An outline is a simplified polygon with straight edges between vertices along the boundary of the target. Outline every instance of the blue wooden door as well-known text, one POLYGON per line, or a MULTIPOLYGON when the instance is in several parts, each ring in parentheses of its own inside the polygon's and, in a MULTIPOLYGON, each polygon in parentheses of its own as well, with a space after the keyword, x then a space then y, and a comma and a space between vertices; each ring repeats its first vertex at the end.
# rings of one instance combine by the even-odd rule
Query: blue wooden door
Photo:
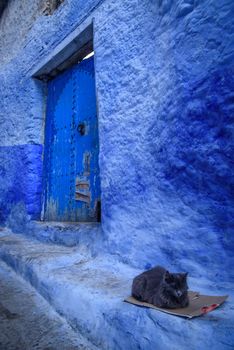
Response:
POLYGON ((96 106, 94 67, 94 59, 91 57, 63 73, 52 80, 48 84, 47 111, 45 137, 45 151, 44 162, 45 166, 44 217, 47 220, 72 221, 99 221, 100 213, 100 186, 98 160, 99 149, 98 138, 98 124, 96 106))

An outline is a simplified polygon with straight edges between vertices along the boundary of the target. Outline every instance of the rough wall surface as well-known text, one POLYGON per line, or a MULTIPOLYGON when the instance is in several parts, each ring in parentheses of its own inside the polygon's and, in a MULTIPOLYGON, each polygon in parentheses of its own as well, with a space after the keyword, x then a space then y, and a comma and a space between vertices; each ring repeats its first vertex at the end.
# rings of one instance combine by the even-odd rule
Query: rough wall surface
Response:
MULTIPOLYGON (((28 211, 35 219, 40 217, 41 199, 40 195, 42 162, 41 153, 44 129, 45 91, 43 84, 32 79, 30 73, 35 65, 88 16, 94 17, 94 42, 96 58, 96 79, 99 111, 100 163, 102 198, 102 225, 108 251, 119 256, 124 261, 142 269, 160 262, 172 268, 188 269, 191 273, 217 275, 221 281, 230 277, 229 267, 233 245, 233 222, 232 161, 233 137, 232 120, 234 97, 231 89, 233 85, 233 47, 232 43, 234 4, 232 0, 177 0, 115 1, 83 1, 67 0, 50 16, 46 17, 39 14, 26 36, 17 50, 10 50, 7 39, 1 40, 3 63, 0 69, 0 92, 1 154, 5 153, 1 165, 1 217, 8 215, 4 203, 10 191, 10 206, 20 200, 25 202, 28 211), (31 156, 24 157, 30 144, 31 156), (20 181, 20 192, 16 188, 20 181)), ((1 24, 5 37, 12 32, 6 25, 1 24)), ((8 7, 8 21, 14 21, 14 12, 8 7)), ((18 32, 19 22, 14 28, 18 32)), ((24 10, 27 17, 27 5, 24 10)))
POLYGON ((28 145, 10 146, 0 147, 0 157, 1 161, 0 168, 0 172, 2 180, 0 184, 0 204, 1 208, 0 215, 0 220, 4 222, 12 208, 12 203, 24 202, 27 208, 28 214, 30 214, 32 218, 37 217, 36 213, 40 213, 41 207, 41 177, 40 177, 42 165, 42 146, 40 145, 26 144, 28 145))
POLYGON ((232 170, 233 128, 233 66, 233 46, 231 42, 233 24, 234 4, 230 1, 145 1, 141 3, 125 1, 120 8, 119 3, 115 3, 110 22, 108 5, 101 13, 96 28, 96 72, 99 95, 101 148, 100 155, 100 164, 102 183, 104 228, 109 240, 109 249, 142 268, 166 260, 169 266, 172 262, 182 268, 186 266, 191 272, 197 262, 200 273, 213 273, 216 264, 217 270, 222 264, 229 249, 233 249, 233 181, 232 170), (201 262, 205 270, 201 269, 201 262))
POLYGON ((0 24, 0 29, 1 33, 0 40, 0 49, 1 63, 8 63, 12 56, 15 56, 22 46, 27 34, 33 25, 40 12, 42 9, 41 4, 44 0, 36 0, 32 1, 28 0, 21 1, 15 0, 10 0, 6 6, 1 17, 0 24))

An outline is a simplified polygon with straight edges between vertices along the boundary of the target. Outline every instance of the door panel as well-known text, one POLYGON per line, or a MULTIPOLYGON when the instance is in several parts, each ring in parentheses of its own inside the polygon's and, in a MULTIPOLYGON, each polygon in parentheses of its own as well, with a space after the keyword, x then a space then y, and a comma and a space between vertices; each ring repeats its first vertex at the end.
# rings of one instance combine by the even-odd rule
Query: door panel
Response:
POLYGON ((73 221, 98 221, 100 203, 100 185, 98 161, 99 148, 98 139, 98 124, 96 108, 96 103, 94 69, 94 63, 93 56, 63 73, 48 83, 48 94, 46 128, 45 151, 45 220, 73 221))

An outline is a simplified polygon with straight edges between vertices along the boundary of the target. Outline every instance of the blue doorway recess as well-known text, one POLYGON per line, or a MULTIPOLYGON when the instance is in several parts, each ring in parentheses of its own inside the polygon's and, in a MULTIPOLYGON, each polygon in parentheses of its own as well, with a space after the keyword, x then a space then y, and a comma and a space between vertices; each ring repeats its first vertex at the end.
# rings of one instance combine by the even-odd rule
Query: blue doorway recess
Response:
POLYGON ((100 221, 100 184, 98 160, 99 151, 98 132, 98 124, 96 103, 94 65, 94 56, 74 66, 48 82, 48 91, 45 136, 44 169, 44 220, 67 221, 100 221))

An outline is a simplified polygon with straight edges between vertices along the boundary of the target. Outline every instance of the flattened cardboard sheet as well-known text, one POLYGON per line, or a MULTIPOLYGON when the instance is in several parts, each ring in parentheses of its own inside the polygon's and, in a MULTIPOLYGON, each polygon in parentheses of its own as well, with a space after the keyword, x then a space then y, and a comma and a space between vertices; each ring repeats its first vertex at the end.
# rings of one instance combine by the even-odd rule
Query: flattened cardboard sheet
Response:
POLYGON ((156 309, 156 310, 171 314, 172 315, 184 317, 189 318, 197 317, 202 315, 213 310, 222 304, 228 297, 228 295, 222 296, 214 296, 202 295, 197 292, 189 291, 188 293, 189 299, 189 303, 188 307, 176 309, 170 309, 160 308, 148 303, 139 301, 131 296, 125 299, 124 301, 138 306, 156 309))

